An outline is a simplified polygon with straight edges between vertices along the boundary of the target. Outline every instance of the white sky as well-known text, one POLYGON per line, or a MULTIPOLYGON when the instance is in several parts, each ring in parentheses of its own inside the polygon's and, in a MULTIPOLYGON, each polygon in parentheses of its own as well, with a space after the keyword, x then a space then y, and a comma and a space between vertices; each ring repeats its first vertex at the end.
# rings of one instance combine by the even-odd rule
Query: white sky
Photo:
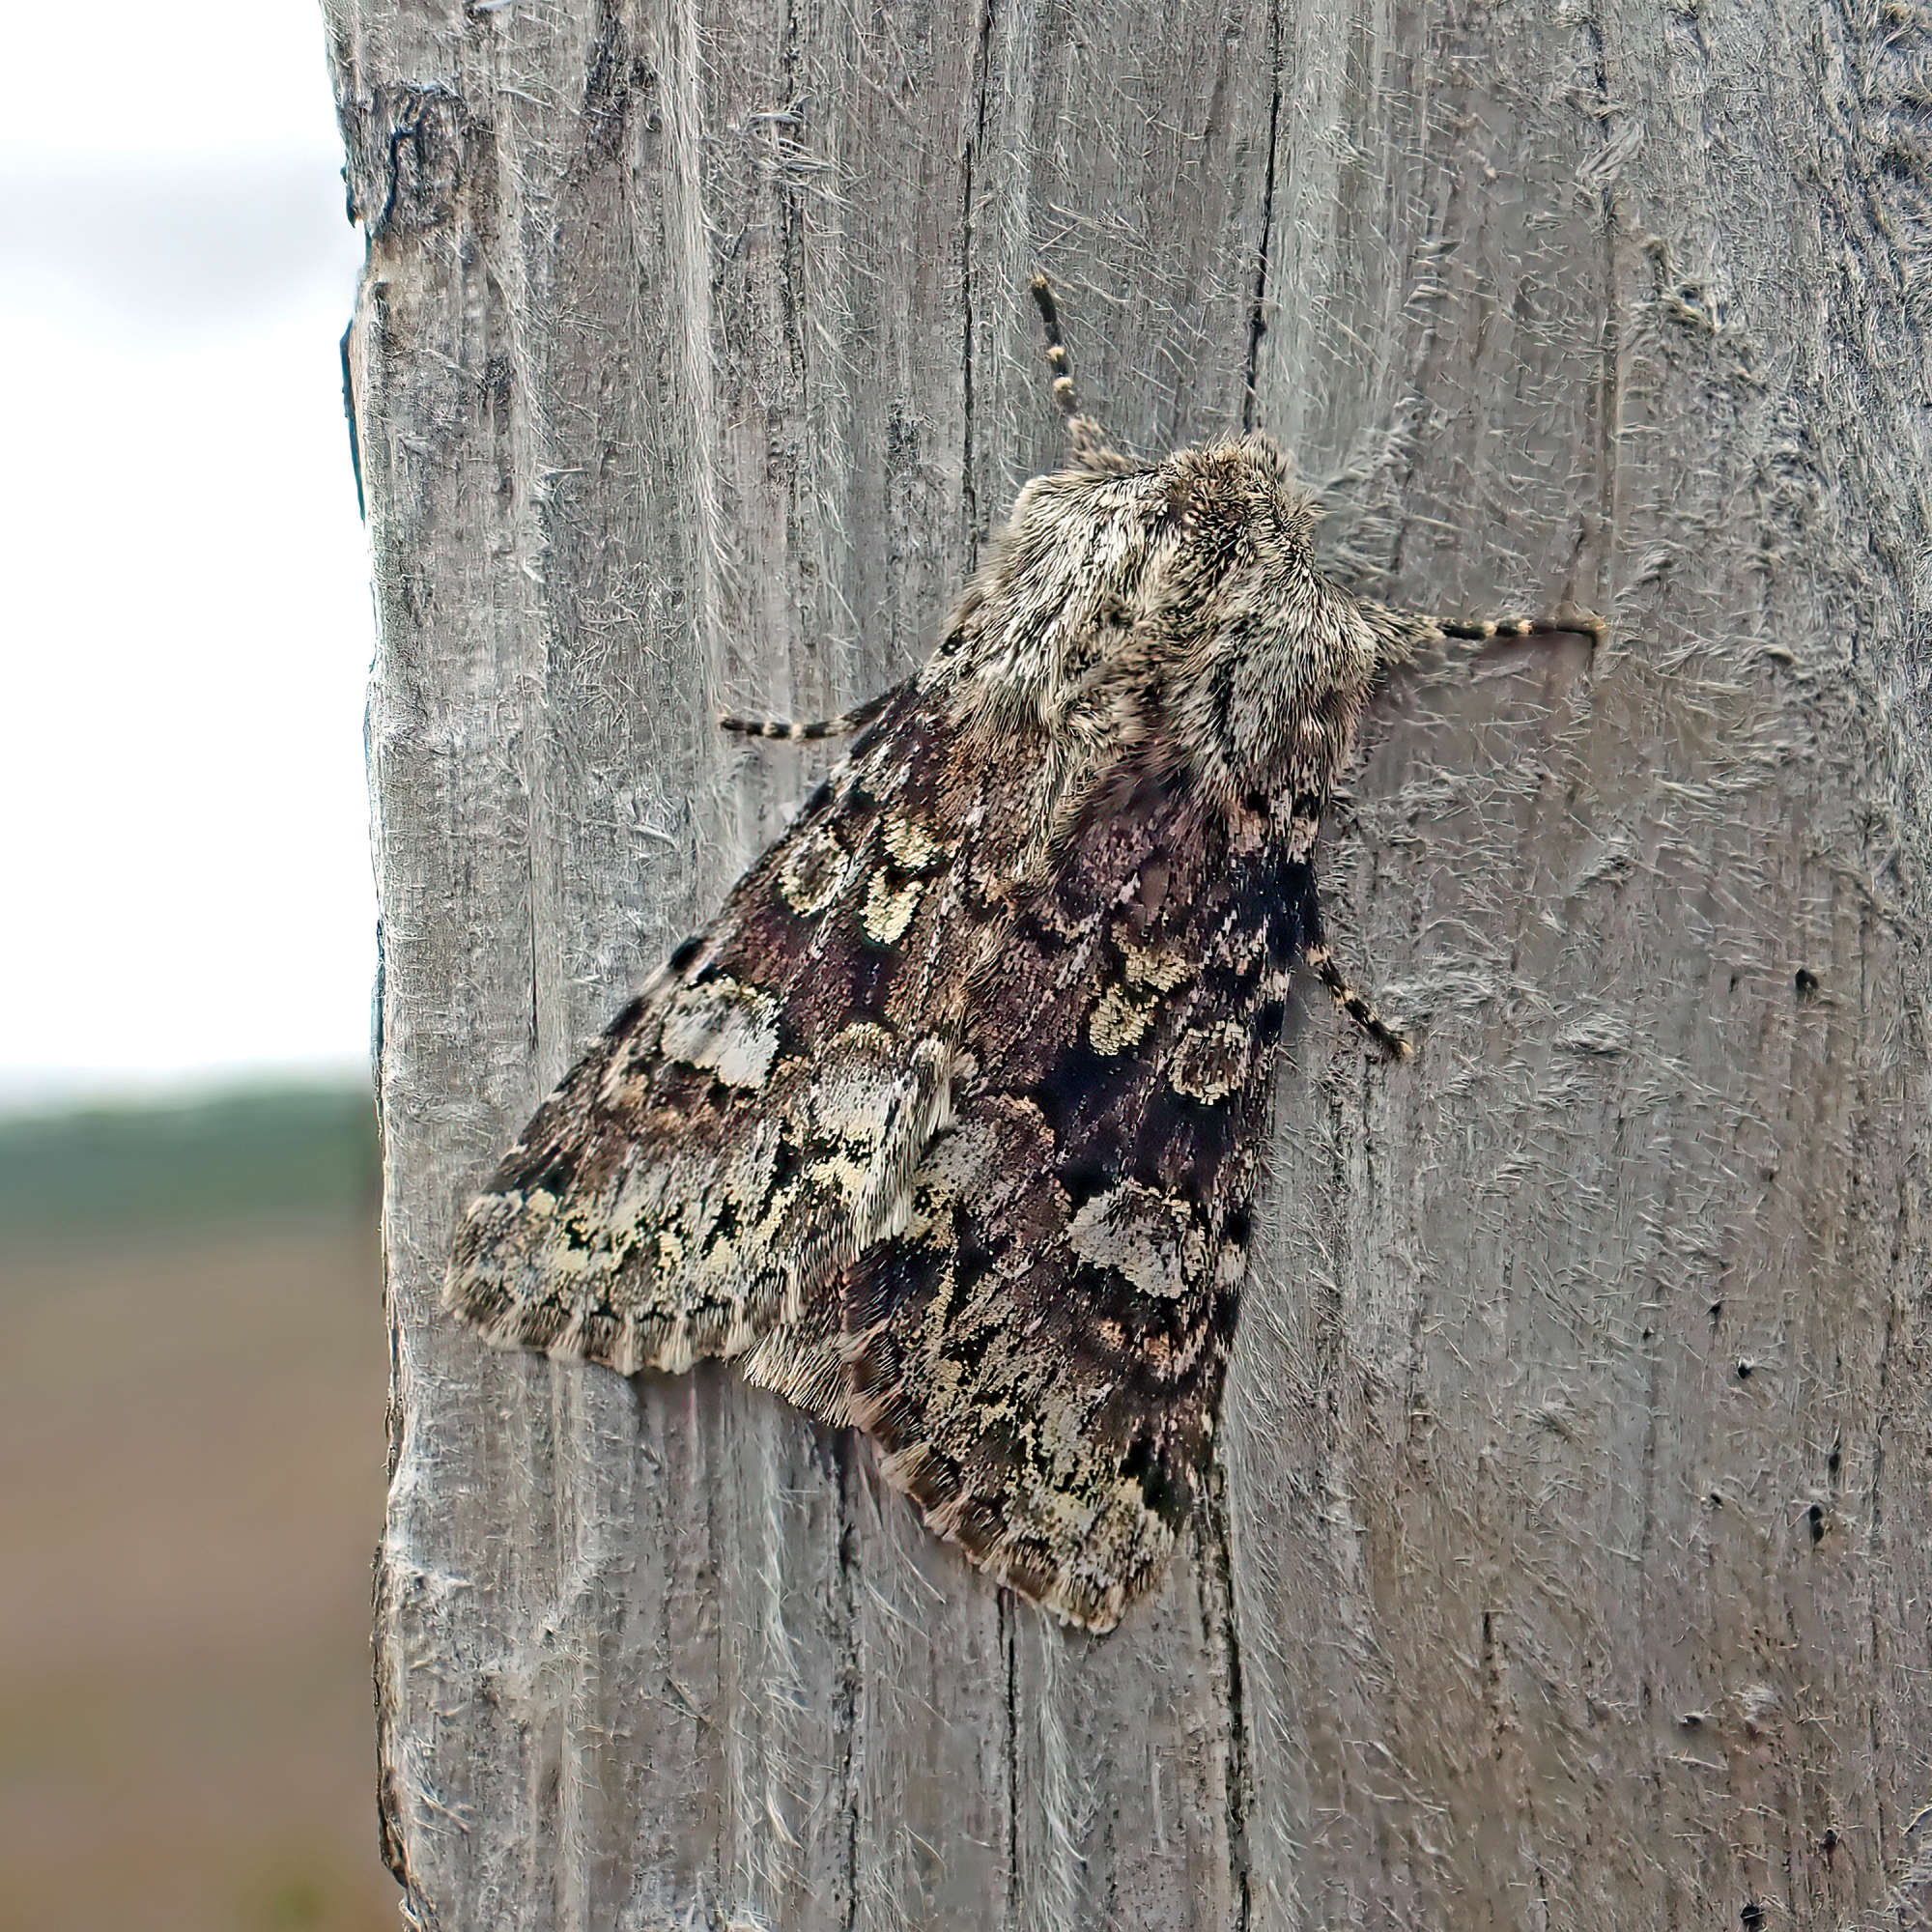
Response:
POLYGON ((319 7, 310 0, 100 0, 11 12, 0 67, 0 364, 9 385, 0 439, 1 810, 5 813, 6 938, 0 949, 0 1103, 282 1069, 355 1066, 366 1060, 374 945, 360 728, 372 632, 366 568, 341 406, 338 342, 350 311, 360 242, 345 219, 319 7), (85 71, 84 96, 62 78, 85 71))

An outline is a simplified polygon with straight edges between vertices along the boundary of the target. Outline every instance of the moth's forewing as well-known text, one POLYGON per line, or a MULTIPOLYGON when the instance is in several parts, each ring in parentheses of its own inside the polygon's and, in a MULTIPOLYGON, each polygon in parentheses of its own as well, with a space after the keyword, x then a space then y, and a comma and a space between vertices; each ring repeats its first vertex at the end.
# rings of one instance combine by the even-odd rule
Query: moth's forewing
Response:
POLYGON ((847 1291, 846 1348, 855 1417, 881 1444, 887 1475, 918 1501, 929 1524, 1000 1579, 1077 1623, 1106 1631, 1159 1576, 1207 1467, 1246 1261, 1248 1227, 1286 988, 1313 879, 1272 847, 1238 856, 1186 797, 1153 791, 1072 843, 1061 874, 1007 935, 999 999, 971 1006, 961 1043, 978 1066, 914 1178, 908 1231, 860 1259, 847 1291))
POLYGON ((632 1370, 681 1370, 702 1356, 737 1354, 831 1288, 859 1249, 900 1222, 908 1178, 944 1107, 960 988, 953 897, 961 829, 937 810, 951 728, 941 704, 908 685, 736 888, 710 925, 680 948, 546 1101, 464 1218, 444 1299, 491 1340, 632 1370))

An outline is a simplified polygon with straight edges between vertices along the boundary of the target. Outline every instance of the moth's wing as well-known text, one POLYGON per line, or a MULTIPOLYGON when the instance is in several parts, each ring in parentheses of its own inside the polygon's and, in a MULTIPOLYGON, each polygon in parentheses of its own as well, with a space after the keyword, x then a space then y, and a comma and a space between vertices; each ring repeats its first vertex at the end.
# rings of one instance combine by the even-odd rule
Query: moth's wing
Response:
POLYGON ((888 1478, 915 1498, 929 1524, 995 1577, 1073 1622, 1103 1632, 1156 1579, 1191 1509, 1209 1455, 1245 1264, 1249 1219, 1289 973, 1303 941, 1313 877, 1276 848, 1236 853, 1223 834, 1157 793, 1088 827, 1039 903, 1016 920, 1001 950, 998 982, 981 988, 961 1042, 978 1063, 914 1179, 911 1221, 902 1235, 864 1255, 847 1280, 843 1343, 854 1418, 879 1442, 888 1478))
POLYGON ((453 1253, 443 1299, 493 1341, 611 1365, 680 1370, 701 1356, 737 1353, 830 1285, 863 1247, 903 1224, 910 1176, 946 1106, 963 967, 949 952, 959 832, 941 796, 950 733, 943 706, 911 684, 901 689, 784 834, 739 883, 713 923, 679 949, 547 1100, 467 1214, 453 1253))

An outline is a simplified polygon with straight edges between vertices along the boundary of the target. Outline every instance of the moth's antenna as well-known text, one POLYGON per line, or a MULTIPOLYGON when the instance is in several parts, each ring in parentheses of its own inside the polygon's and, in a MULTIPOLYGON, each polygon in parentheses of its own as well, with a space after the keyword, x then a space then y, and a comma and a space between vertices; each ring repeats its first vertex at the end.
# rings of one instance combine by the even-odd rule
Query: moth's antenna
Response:
POLYGON ((1031 291, 1040 314, 1047 342, 1046 357, 1053 372, 1052 390, 1054 401, 1066 422, 1070 456, 1079 467, 1102 474, 1127 473, 1135 466, 1109 443, 1098 422, 1079 411, 1068 355, 1065 345, 1058 307, 1049 279, 1037 271, 1031 281, 1031 291))

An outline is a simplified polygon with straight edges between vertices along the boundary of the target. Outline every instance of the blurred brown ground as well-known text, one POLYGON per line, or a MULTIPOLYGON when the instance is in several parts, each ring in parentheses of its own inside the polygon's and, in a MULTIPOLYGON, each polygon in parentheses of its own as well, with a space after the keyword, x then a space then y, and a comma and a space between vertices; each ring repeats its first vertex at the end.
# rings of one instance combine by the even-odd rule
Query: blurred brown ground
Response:
POLYGON ((369 1636, 370 1564, 382 1512, 385 1356, 374 1209, 367 1197, 238 1216, 231 1208, 184 1224, 78 1226, 71 1234, 0 1227, 0 1929, 16 1932, 353 1932, 397 1925, 396 1889, 377 1858, 369 1636))

